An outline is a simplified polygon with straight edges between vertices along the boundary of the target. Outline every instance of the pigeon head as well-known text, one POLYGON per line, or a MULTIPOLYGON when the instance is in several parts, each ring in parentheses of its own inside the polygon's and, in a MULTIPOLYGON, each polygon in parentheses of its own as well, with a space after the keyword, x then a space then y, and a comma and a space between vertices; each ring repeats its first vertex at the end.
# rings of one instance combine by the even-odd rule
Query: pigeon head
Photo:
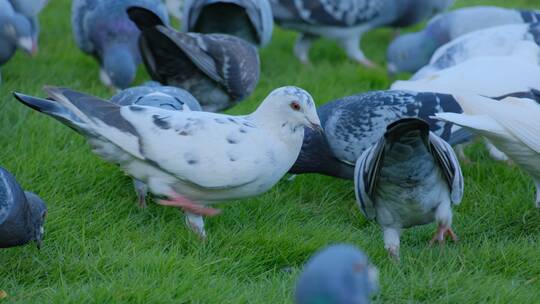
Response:
POLYGON ((395 74, 401 72, 405 72, 414 73, 430 61, 431 55, 433 54, 437 47, 435 42, 427 38, 424 32, 419 32, 415 33, 407 34, 398 37, 392 42, 388 48, 387 54, 388 66, 387 66, 389 74, 395 74))
POLYGON ((321 124, 317 113, 315 104, 310 94, 306 91, 300 88, 292 86, 287 86, 276 89, 270 93, 268 97, 264 100, 255 113, 259 115, 264 119, 280 123, 283 127, 287 126, 294 130, 300 127, 306 127, 320 131, 322 131, 321 124))
POLYGON ((44 202, 40 197, 35 194, 31 192, 25 191, 25 195, 27 199, 30 209, 30 221, 32 225, 33 231, 33 238, 36 242, 38 248, 41 248, 44 232, 44 224, 45 218, 47 214, 47 208, 44 202))
POLYGON ((137 67, 133 55, 130 51, 129 47, 121 45, 115 45, 106 49, 103 60, 102 67, 107 76, 114 87, 122 89, 126 88, 134 81, 136 74, 136 69, 137 67))
POLYGON ((329 247, 314 255, 307 263, 297 282, 295 294, 295 300, 297 304, 344 304, 348 303, 367 304, 372 294, 378 290, 378 271, 369 261, 365 254, 352 245, 341 244, 329 247))
POLYGON ((37 43, 32 34, 32 26, 28 18, 20 14, 15 14, 10 18, 6 18, 0 21, 0 30, 2 35, 6 37, 15 45, 16 45, 27 53, 33 55, 37 53, 37 43))

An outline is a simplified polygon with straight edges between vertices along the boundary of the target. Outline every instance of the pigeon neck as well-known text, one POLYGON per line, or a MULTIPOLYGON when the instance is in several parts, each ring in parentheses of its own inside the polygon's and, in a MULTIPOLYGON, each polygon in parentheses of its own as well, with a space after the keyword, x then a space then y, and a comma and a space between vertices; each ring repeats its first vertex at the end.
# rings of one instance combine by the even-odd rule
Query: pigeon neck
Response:
POLYGON ((304 129, 303 126, 300 122, 292 120, 288 115, 284 115, 284 113, 274 106, 267 102, 263 102, 256 111, 251 114, 250 117, 256 124, 264 128, 274 131, 278 134, 303 134, 304 129))

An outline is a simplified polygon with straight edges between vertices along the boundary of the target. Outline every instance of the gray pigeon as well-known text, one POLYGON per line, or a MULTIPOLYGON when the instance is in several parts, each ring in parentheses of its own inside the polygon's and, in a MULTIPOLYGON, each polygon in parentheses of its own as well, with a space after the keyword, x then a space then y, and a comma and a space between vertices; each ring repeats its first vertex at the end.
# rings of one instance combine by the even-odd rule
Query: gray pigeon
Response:
POLYGON ((392 74, 400 72, 408 72, 413 73, 429 63, 432 56, 437 49, 450 41, 465 34, 475 31, 491 27, 509 24, 517 24, 530 23, 540 21, 540 11, 529 11, 503 8, 488 6, 480 6, 476 7, 467 7, 443 14, 437 16, 432 19, 422 31, 407 34, 397 37, 390 45, 387 52, 388 70, 392 74))
POLYGON ((187 0, 184 5, 184 9, 182 21, 183 24, 182 29, 187 32, 212 33, 220 33, 233 35, 243 39, 257 46, 263 46, 270 42, 272 36, 273 26, 273 17, 270 3, 266 0, 187 0))
POLYGON ((14 10, 11 3, 7 0, 0 0, 0 66, 8 62, 15 53, 18 47, 27 53, 33 55, 37 52, 37 43, 34 36, 30 19, 14 10))
POLYGON ((254 46, 239 38, 224 34, 213 34, 181 33, 164 25, 158 16, 143 8, 131 7, 128 12, 131 18, 143 32, 139 43, 144 62, 147 70, 153 79, 163 84, 180 87, 189 91, 201 104, 204 110, 214 112, 224 110, 234 105, 251 94, 258 83, 260 71, 260 63, 257 50, 254 46))
POLYGON ((431 93, 418 93, 407 91, 374 91, 347 97, 326 103, 318 108, 318 113, 325 133, 312 132, 306 129, 303 145, 299 157, 289 173, 299 174, 304 173, 318 173, 348 179, 354 179, 354 165, 359 156, 367 149, 377 142, 384 133, 387 125, 396 120, 403 118, 414 117, 423 119, 428 122, 431 131, 454 145, 464 142, 472 138, 471 134, 465 130, 453 127, 452 124, 443 124, 429 117, 439 112, 449 112, 462 113, 461 108, 451 95, 431 93))
POLYGON ((177 111, 137 105, 119 106, 101 99, 66 89, 48 87, 49 99, 43 99, 16 93, 15 97, 27 106, 51 116, 77 131, 87 138, 95 153, 110 162, 118 164, 126 173, 147 184, 153 194, 169 198, 160 204, 182 208, 186 213, 186 221, 189 227, 201 237, 205 238, 203 215, 216 215, 220 211, 204 205, 254 196, 264 193, 280 180, 293 164, 301 148, 304 131, 304 126, 320 129, 320 123, 312 97, 305 91, 296 87, 284 87, 276 89, 260 104, 256 111, 248 115, 236 116, 198 111, 177 111))
POLYGON ((417 118, 404 118, 389 125, 385 134, 376 144, 363 152, 356 162, 355 173, 355 191, 358 204, 363 214, 369 219, 375 219, 383 229, 385 247, 391 256, 399 259, 400 237, 402 229, 437 221, 438 228, 431 242, 443 243, 447 235, 457 242, 457 235, 451 230, 452 218, 452 205, 459 205, 463 196, 463 177, 458 160, 451 146, 446 142, 429 130, 429 124, 417 118))
POLYGON ((320 36, 337 40, 345 50, 349 58, 368 67, 373 67, 374 63, 367 59, 359 46, 362 35, 375 28, 384 26, 401 27, 412 25, 422 21, 436 13, 444 10, 452 4, 453 0, 322 0, 301 1, 295 0, 270 0, 275 21, 282 27, 300 32, 294 51, 295 55, 304 63, 309 63, 309 49, 313 41, 320 36))
POLYGON ((44 231, 43 225, 47 212, 46 204, 34 193, 23 191, 21 187, 17 182, 13 175, 3 168, 0 167, 0 248, 4 248, 23 245, 31 241, 35 241, 39 249, 41 247, 44 231))
POLYGON ((37 43, 40 29, 39 24, 38 15, 48 2, 48 0, 9 0, 13 6, 14 10, 28 18, 31 24, 32 30, 32 36, 36 44, 36 51, 37 49, 37 43))
MULTIPOLYGON (((129 88, 121 91, 110 99, 111 102, 120 106, 133 105, 150 106, 164 109, 180 111, 201 111, 202 109, 197 100, 188 92, 179 88, 167 86, 162 86, 156 82, 148 82, 141 86, 129 88)), ((134 185, 138 198, 139 207, 146 208, 146 198, 148 190, 148 186, 140 180, 134 179, 134 185)))
POLYGON ((143 7, 159 15, 162 21, 168 24, 168 15, 165 6, 161 1, 151 0, 74 0, 72 4, 72 23, 74 36, 78 47, 84 52, 95 57, 100 62, 100 79, 105 85, 122 89, 128 87, 133 81, 136 75, 137 67, 141 60, 137 44, 140 34, 138 29, 128 17, 126 9, 131 6, 135 5, 143 7))
POLYGON ((326 248, 316 253, 307 263, 297 282, 295 293, 295 304, 368 304, 372 294, 378 291, 378 270, 369 261, 367 256, 360 250, 353 245, 343 244, 338 244, 326 248))

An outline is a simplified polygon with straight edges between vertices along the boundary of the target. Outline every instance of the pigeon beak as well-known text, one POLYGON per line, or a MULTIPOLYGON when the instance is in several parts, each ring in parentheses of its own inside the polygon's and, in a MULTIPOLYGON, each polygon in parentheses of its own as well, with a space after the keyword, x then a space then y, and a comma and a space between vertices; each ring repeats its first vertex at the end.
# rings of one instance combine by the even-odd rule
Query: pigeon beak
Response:
POLYGON ((35 42, 32 38, 28 37, 25 37, 18 39, 18 45, 25 51, 32 56, 34 56, 37 52, 38 51, 37 42, 35 42))
POLYGON ((323 133, 324 131, 320 124, 320 122, 318 123, 316 123, 309 121, 309 123, 308 127, 313 130, 318 132, 319 133, 323 133))

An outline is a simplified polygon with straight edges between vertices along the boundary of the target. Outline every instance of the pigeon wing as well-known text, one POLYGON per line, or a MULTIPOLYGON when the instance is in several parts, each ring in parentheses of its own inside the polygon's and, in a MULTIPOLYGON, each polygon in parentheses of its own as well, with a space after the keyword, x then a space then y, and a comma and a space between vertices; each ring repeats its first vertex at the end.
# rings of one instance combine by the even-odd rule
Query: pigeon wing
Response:
POLYGON ((383 161, 384 155, 385 139, 381 138, 376 144, 364 151, 358 159, 356 163, 354 176, 355 186, 355 192, 358 204, 364 215, 369 219, 374 219, 376 216, 376 212, 374 198, 374 194, 378 181, 381 166, 383 161))

